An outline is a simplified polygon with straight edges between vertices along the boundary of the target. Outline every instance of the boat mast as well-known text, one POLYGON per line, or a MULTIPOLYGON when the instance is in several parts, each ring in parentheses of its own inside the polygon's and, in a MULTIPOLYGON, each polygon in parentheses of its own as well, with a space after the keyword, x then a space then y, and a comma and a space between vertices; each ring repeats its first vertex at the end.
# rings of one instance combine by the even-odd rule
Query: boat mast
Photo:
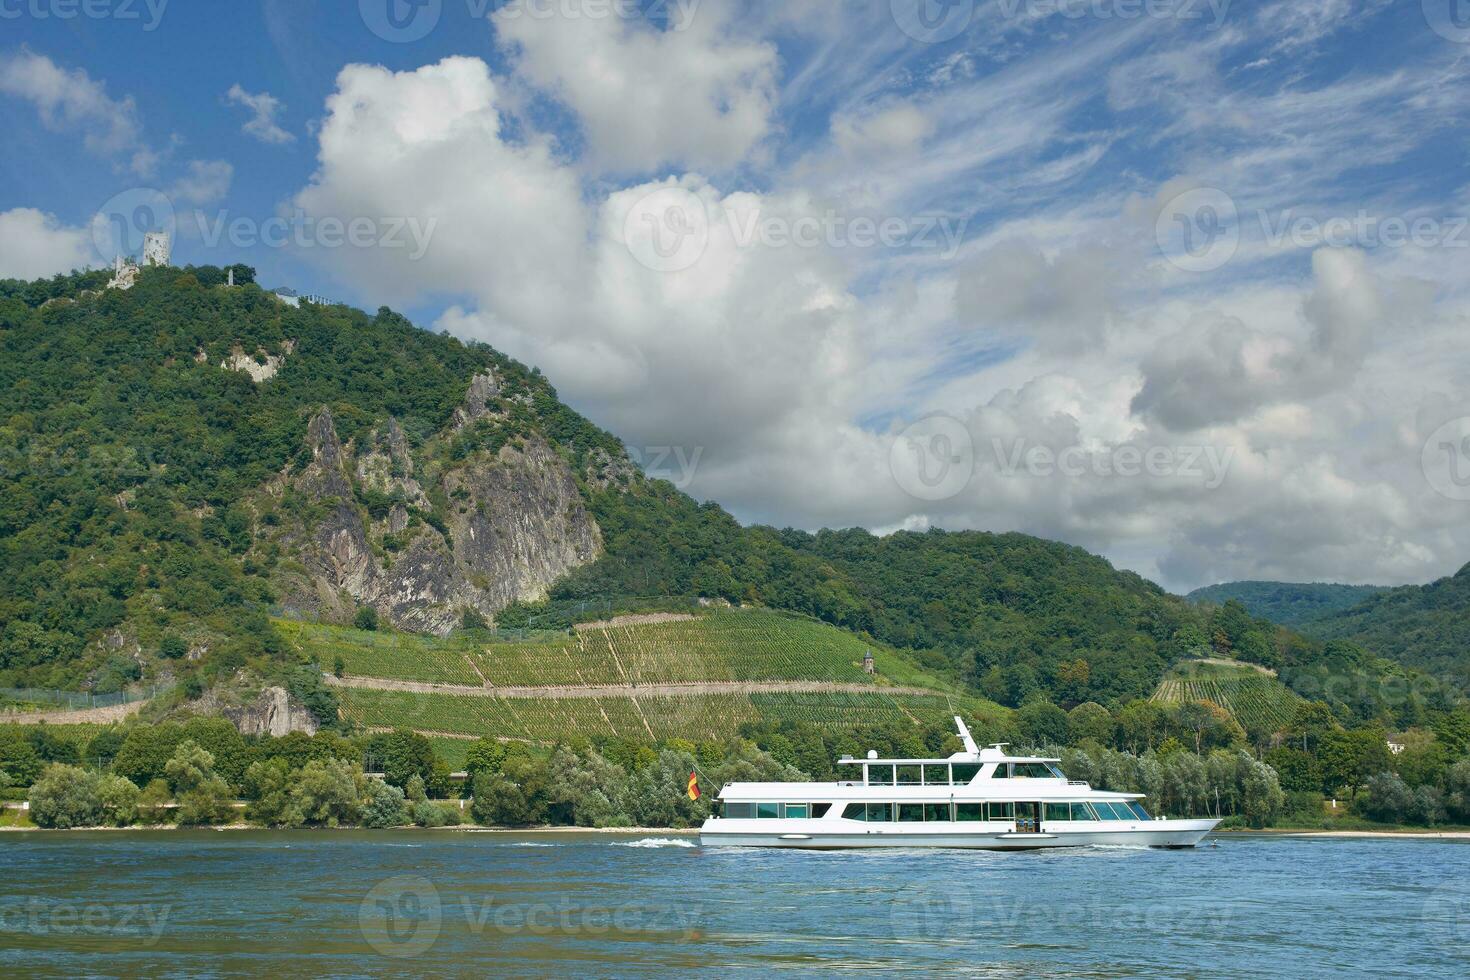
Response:
POLYGON ((957 726, 959 736, 961 740, 967 755, 978 758, 979 754, 979 750, 968 728, 960 716, 954 716, 954 720, 957 726))

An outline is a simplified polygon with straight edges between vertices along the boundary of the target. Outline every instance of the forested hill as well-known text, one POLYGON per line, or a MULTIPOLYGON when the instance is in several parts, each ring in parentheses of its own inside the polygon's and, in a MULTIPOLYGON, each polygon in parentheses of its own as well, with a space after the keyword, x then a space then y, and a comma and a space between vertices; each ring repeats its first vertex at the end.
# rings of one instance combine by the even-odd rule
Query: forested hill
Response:
POLYGON ((1330 639, 1348 640, 1383 656, 1456 682, 1463 689, 1470 690, 1470 563, 1456 574, 1423 586, 1405 586, 1384 591, 1350 608, 1314 621, 1308 627, 1314 635, 1330 639))
MULTIPOLYGON (((1202 609, 1075 547, 1016 534, 807 532, 742 526, 716 504, 702 504, 635 470, 618 440, 563 405, 545 377, 490 348, 419 330, 385 307, 372 316, 344 306, 289 306, 251 284, 226 288, 222 270, 158 268, 127 291, 99 289, 106 276, 92 273, 0 287, 0 685, 114 690, 133 681, 163 679, 203 688, 244 668, 316 676, 311 664, 296 664, 270 619, 283 616, 343 623, 376 619, 398 628, 443 634, 460 628, 568 621, 588 606, 631 606, 649 596, 708 597, 799 611, 898 647, 1004 704, 1039 696, 1064 705, 1145 698, 1169 664, 1204 653, 1279 667, 1286 680, 1320 662, 1325 647, 1250 616, 1238 603, 1202 609)), ((1331 651, 1335 664, 1359 664, 1362 652, 1342 644, 1331 651)))
POLYGON ((1312 620, 1345 610, 1387 589, 1380 586, 1359 586, 1330 583, 1295 583, 1264 581, 1236 581, 1201 588, 1189 593, 1186 598, 1193 602, 1222 605, 1229 600, 1236 600, 1253 615, 1286 626, 1299 626, 1312 620))

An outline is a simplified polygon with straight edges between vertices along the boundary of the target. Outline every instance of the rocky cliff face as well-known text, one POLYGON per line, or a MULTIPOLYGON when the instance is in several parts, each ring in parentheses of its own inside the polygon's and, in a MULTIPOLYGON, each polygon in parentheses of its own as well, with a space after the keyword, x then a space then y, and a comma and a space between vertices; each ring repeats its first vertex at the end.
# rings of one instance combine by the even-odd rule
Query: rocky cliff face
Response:
POLYGON ((483 421, 491 427, 504 416, 494 375, 484 374, 474 379, 448 430, 414 450, 397 419, 390 419, 355 445, 343 445, 330 411, 324 407, 311 419, 306 436, 312 462, 263 491, 261 506, 282 513, 267 541, 283 555, 273 575, 286 610, 346 623, 361 605, 371 606, 397 627, 443 634, 460 623, 467 609, 489 618, 512 602, 542 598, 552 581, 601 554, 601 538, 566 460, 538 435, 494 440, 495 448, 466 446, 464 430, 483 421))

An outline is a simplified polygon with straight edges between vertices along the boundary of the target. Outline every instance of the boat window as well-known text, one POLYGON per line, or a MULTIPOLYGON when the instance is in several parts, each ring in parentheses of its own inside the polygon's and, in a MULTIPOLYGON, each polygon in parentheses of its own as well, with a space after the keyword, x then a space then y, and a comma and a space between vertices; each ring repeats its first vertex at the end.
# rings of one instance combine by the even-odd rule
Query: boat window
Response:
POLYGON ((811 804, 811 816, 814 818, 820 818, 825 816, 829 811, 832 805, 831 803, 822 802, 811 804))
POLYGON ((922 785, 922 765, 897 765, 897 785, 922 785))
POLYGON ((967 785, 976 777, 982 768, 981 764, 971 763, 956 763, 952 765, 953 781, 954 785, 967 785))
POLYGON ((985 820, 983 803, 955 803, 955 820, 961 822, 973 822, 985 820))
POLYGON ((1079 821, 1090 821, 1096 819, 1086 803, 1071 803, 1071 819, 1079 821))
POLYGON ((1012 802, 991 802, 987 804, 988 812, 988 819, 992 821, 999 820, 1010 820, 1014 819, 1014 808, 1015 804, 1012 802))
POLYGON ((1144 807, 1136 801, 1131 801, 1126 804, 1137 819, 1146 821, 1152 819, 1144 807))
POLYGON ((747 819, 755 817, 755 804, 747 802, 731 802, 724 805, 724 816, 733 819, 747 819))
POLYGON ((866 813, 864 804, 860 803, 849 803, 844 806, 841 816, 846 819, 861 821, 866 821, 866 813))
POLYGON ((991 778, 999 779, 1004 778, 1008 778, 1009 774, 1009 764, 1005 763, 998 763, 991 774, 991 778))
POLYGON ((1048 764, 1047 767, 1053 777, 1060 779, 1065 779, 1067 778, 1063 772, 1055 765, 1048 764))
POLYGON ((1014 778, 1052 778, 1052 774, 1047 766, 1041 763, 1015 763, 1012 768, 1012 774, 1014 778))
POLYGON ((917 803, 903 803, 898 805, 898 822, 923 822, 924 818, 924 805, 917 803))
POLYGON ((867 765, 867 784, 872 785, 894 785, 894 766, 890 764, 886 765, 875 765, 867 765))
POLYGON ((952 820, 949 803, 929 803, 923 805, 925 821, 930 822, 940 821, 945 822, 952 820))
POLYGON ((889 822, 893 820, 893 804, 889 803, 868 803, 866 806, 868 822, 889 822))
POLYGON ((808 804, 804 803, 797 804, 793 803, 787 803, 784 807, 784 816, 789 819, 801 819, 808 817, 808 804))
POLYGON ((757 817, 762 819, 769 818, 778 818, 780 804, 772 802, 770 803, 762 802, 757 804, 757 817))
POLYGON ((1044 805, 1044 819, 1048 821, 1069 821, 1071 818, 1070 804, 1049 802, 1044 805))
POLYGON ((1094 808, 1102 820, 1118 820, 1131 819, 1131 815, 1125 806, 1122 809, 1120 814, 1113 804, 1102 802, 1094 802, 1094 808))
POLYGON ((931 764, 923 766, 925 785, 948 785, 950 781, 949 768, 948 764, 931 764))

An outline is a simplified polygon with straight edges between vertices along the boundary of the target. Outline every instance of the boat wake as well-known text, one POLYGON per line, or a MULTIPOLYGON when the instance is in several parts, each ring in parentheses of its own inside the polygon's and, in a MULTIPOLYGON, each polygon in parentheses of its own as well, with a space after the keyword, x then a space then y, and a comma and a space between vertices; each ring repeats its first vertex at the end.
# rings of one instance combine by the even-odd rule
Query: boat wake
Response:
POLYGON ((637 848, 664 848, 668 847, 685 848, 693 848, 697 846, 693 841, 673 838, 646 838, 634 841, 623 841, 613 842, 613 846, 637 848))

